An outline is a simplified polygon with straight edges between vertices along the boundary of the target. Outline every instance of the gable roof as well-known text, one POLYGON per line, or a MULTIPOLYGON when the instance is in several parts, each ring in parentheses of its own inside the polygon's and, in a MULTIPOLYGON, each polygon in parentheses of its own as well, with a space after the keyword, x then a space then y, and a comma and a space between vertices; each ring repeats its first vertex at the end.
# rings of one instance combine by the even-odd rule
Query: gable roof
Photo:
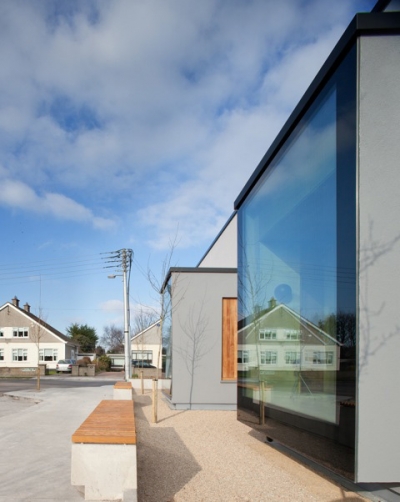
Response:
POLYGON ((59 338, 61 341, 73 344, 78 345, 72 341, 71 338, 63 334, 55 328, 50 325, 46 322, 38 317, 34 314, 7 301, 3 306, 0 307, 0 311, 7 307, 11 308, 33 321, 37 324, 39 324, 45 328, 49 333, 59 338))
MULTIPOLYGON (((288 307, 286 304, 278 304, 261 315, 257 320, 258 328, 265 329, 264 323, 268 327, 268 318, 274 319, 273 324, 277 324, 275 318, 279 312, 281 319, 280 324, 272 327, 287 328, 291 328, 292 326, 288 324, 287 326, 283 325, 291 319, 300 327, 303 338, 306 334, 323 345, 331 345, 335 344, 339 346, 343 345, 330 335, 316 325, 288 307), (284 317, 282 319, 282 313, 284 317)), ((240 329, 238 333, 239 337, 239 344, 240 340, 247 339, 255 335, 256 324, 253 320, 253 322, 240 329)))
POLYGON ((148 331, 160 323, 161 319, 159 319, 143 330, 137 333, 131 337, 131 341, 133 341, 138 338, 142 336, 148 331))

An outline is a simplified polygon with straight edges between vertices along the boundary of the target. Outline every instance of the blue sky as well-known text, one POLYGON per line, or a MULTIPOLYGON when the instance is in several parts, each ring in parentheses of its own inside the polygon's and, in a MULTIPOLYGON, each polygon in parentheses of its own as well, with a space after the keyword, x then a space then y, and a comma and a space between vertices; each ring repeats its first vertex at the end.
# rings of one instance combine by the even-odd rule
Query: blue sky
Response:
POLYGON ((370 10, 376 0, 205 0, 58 0, 3 0, 0 4, 0 210, 2 237, 0 252, 0 305, 16 296, 37 314, 40 304, 47 321, 62 332, 73 322, 93 325, 101 337, 104 325, 123 323, 122 282, 109 280, 103 253, 125 248, 134 249, 134 260, 131 278, 131 307, 133 316, 141 304, 150 309, 157 307, 157 300, 143 273, 149 266, 158 277, 172 240, 178 241, 171 264, 179 266, 195 266, 232 212, 233 202, 355 13, 370 10))

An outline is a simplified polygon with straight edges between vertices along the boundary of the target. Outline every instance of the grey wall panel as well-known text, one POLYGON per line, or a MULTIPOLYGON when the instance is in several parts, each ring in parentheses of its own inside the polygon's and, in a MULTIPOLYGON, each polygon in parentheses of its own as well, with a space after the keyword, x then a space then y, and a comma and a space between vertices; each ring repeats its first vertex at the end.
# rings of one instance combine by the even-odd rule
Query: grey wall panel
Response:
POLYGON ((356 441, 356 480, 360 482, 400 482, 400 436, 399 431, 400 401, 400 366, 399 362, 400 346, 400 36, 365 37, 360 40, 359 135, 359 163, 358 167, 359 185, 359 286, 358 294, 359 310, 358 355, 359 378, 357 402, 358 431, 356 441))
POLYGON ((236 407, 236 382, 221 382, 222 338, 222 297, 236 297, 237 284, 236 273, 188 273, 182 272, 173 274, 174 294, 172 320, 172 393, 171 402, 180 408, 187 408, 191 405, 195 408, 204 408, 215 407, 217 408, 236 407))
POLYGON ((228 267, 237 268, 237 215, 235 215, 213 245, 206 255, 198 265, 200 268, 207 267, 228 267))

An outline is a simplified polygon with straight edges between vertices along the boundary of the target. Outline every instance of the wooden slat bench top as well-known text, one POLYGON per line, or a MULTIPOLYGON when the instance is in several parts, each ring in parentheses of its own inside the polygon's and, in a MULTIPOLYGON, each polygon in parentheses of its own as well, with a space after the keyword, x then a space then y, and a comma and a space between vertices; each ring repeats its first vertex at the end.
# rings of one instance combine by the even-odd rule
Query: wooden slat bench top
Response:
POLYGON ((136 444, 136 433, 134 415, 134 408, 133 401, 129 400, 103 400, 72 435, 72 443, 79 443, 110 444, 136 444))
POLYGON ((121 382, 117 382, 114 384, 114 388, 119 389, 132 389, 132 385, 131 382, 119 381, 121 382))

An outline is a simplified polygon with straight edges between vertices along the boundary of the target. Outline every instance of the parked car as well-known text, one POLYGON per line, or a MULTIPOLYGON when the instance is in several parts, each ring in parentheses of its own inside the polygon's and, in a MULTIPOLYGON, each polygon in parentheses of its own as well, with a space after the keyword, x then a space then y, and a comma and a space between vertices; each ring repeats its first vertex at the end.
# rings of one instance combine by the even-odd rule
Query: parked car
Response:
POLYGON ((62 360, 59 360, 56 366, 56 371, 57 373, 62 372, 71 372, 72 370, 72 365, 76 364, 76 361, 71 359, 66 359, 62 360))
POLYGON ((151 364, 147 361, 143 360, 132 360, 132 366, 136 368, 156 368, 155 366, 151 364))

